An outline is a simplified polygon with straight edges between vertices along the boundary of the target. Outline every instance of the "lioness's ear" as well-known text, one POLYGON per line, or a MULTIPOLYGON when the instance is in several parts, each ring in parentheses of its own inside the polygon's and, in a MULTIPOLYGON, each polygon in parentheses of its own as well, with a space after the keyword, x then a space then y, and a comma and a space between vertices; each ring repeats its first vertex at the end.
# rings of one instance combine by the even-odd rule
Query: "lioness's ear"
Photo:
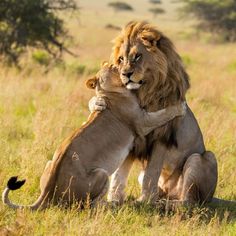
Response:
POLYGON ((158 41, 160 40, 161 36, 157 31, 149 31, 143 30, 140 36, 140 37, 144 45, 148 47, 154 47, 152 46, 156 47, 158 41))
POLYGON ((86 82, 86 86, 91 89, 95 89, 97 84, 98 80, 95 76, 94 78, 88 79, 86 82))

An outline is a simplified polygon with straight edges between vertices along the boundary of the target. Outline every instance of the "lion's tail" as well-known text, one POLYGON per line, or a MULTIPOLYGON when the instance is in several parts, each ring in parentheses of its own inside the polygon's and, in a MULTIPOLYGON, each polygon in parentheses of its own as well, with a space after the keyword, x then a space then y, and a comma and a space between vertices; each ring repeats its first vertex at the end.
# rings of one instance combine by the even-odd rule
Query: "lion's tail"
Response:
POLYGON ((19 178, 16 176, 12 177, 8 180, 7 186, 3 192, 2 195, 2 199, 3 203, 14 209, 19 209, 28 208, 32 210, 43 209, 47 207, 47 201, 45 201, 47 197, 47 194, 42 193, 34 204, 30 205, 22 206, 24 205, 18 205, 11 202, 8 196, 10 191, 13 191, 19 189, 24 185, 25 181, 25 180, 20 181, 16 180, 19 178))
POLYGON ((236 209, 236 201, 225 200, 213 197, 211 201, 210 203, 209 201, 209 205, 211 205, 215 207, 227 207, 236 209))

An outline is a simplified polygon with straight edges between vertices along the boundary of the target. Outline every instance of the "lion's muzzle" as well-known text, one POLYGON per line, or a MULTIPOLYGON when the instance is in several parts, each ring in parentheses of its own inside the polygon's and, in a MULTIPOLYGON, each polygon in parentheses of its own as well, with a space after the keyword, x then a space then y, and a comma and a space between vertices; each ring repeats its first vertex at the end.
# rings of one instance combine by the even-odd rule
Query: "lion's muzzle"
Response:
POLYGON ((130 79, 125 83, 126 88, 130 90, 135 90, 140 88, 144 81, 142 80, 141 80, 137 82, 135 82, 130 79))

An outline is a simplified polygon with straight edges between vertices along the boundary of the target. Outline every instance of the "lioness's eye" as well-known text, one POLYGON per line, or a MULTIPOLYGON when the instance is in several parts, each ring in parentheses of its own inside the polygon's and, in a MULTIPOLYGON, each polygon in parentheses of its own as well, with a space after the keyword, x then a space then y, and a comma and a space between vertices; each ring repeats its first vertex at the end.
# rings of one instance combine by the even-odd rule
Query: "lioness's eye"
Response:
POLYGON ((142 55, 140 54, 136 54, 134 60, 136 62, 141 59, 142 55))
POLYGON ((119 64, 120 63, 123 62, 124 59, 123 56, 120 56, 118 59, 119 64))

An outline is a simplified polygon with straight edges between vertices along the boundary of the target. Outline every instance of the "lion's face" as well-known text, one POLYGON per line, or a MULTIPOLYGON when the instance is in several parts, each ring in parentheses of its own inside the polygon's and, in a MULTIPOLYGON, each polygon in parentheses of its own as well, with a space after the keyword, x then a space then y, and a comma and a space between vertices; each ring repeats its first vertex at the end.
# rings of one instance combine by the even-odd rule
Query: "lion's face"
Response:
POLYGON ((126 27, 121 34, 116 40, 113 53, 114 58, 114 63, 118 66, 122 82, 126 87, 128 89, 139 89, 142 85, 147 83, 151 83, 152 77, 151 73, 155 72, 155 74, 162 73, 163 76, 166 76, 167 70, 167 60, 165 55, 157 46, 158 42, 162 36, 158 31, 147 28, 148 25, 140 26, 140 30, 137 30, 137 26, 131 24, 126 26, 126 27), (132 32, 136 30, 138 32, 132 32))
POLYGON ((119 52, 116 59, 118 66, 122 83, 126 86, 127 89, 139 89, 142 84, 144 81, 144 75, 146 71, 146 63, 148 60, 148 55, 145 48, 141 43, 142 42, 137 42, 134 44, 127 50, 125 43, 121 45, 119 52))

